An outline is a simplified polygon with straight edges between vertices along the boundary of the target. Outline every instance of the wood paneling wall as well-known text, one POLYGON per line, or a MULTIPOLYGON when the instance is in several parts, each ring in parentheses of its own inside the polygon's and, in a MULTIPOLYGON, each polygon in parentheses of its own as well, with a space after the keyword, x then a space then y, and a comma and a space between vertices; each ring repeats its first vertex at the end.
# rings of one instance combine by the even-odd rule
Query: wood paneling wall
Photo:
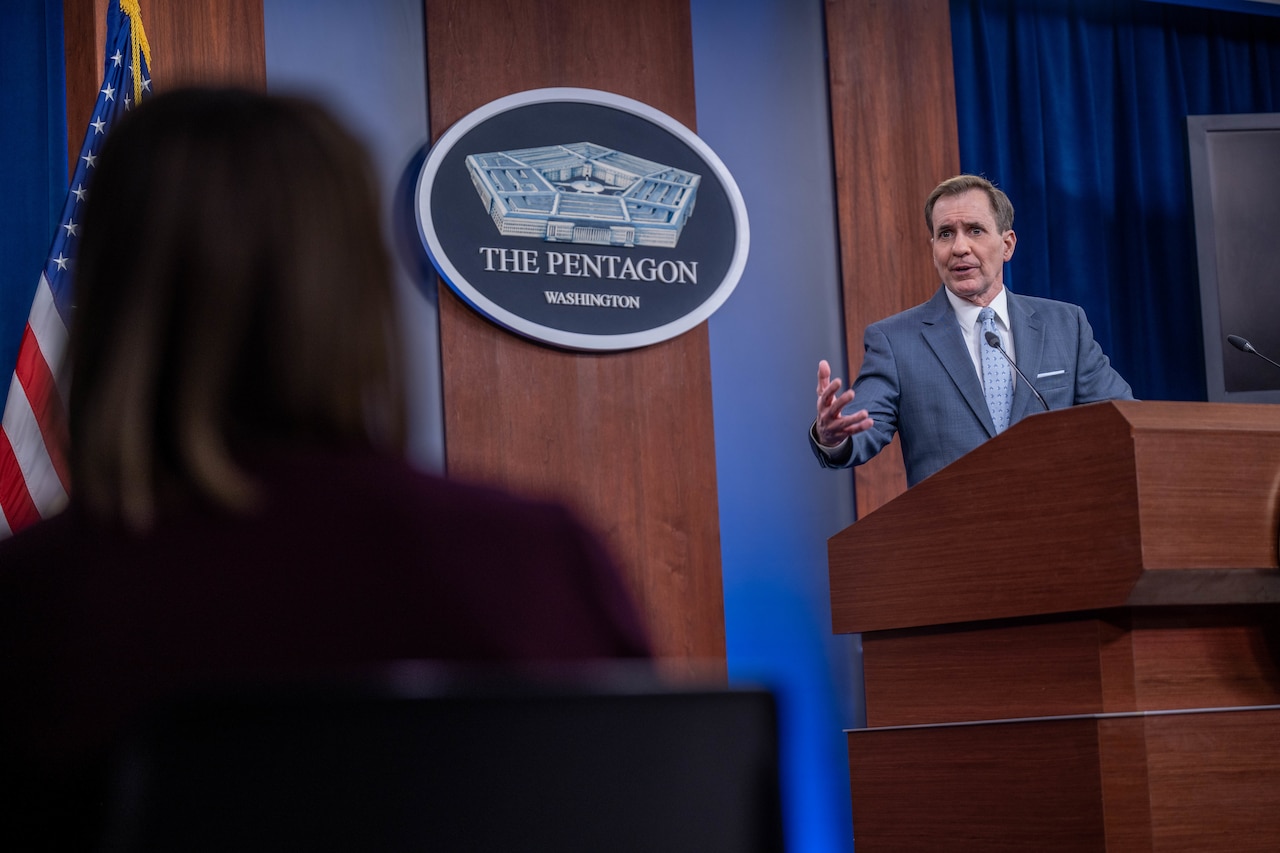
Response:
POLYGON ((67 118, 69 175, 74 175, 76 162, 103 77, 105 50, 107 7, 110 0, 63 0, 65 67, 67 98, 67 118))
MULTIPOLYGON (((665 343, 624 353, 592 354, 564 352, 524 340, 482 319, 440 284, 440 315, 447 463, 450 477, 481 480, 526 493, 565 500, 598 528, 629 572, 632 587, 648 617, 660 655, 682 668, 682 661, 710 661, 722 669, 724 653, 723 606, 708 338, 705 324, 665 343)), ((510 93, 549 86, 572 86, 605 90, 645 102, 693 128, 695 113, 689 0, 657 0, 612 4, 581 0, 426 0, 429 120, 433 139, 473 109, 510 93)))
POLYGON ((260 88, 266 85, 264 21, 262 0, 140 0, 144 23, 152 50, 152 69, 157 85, 163 89, 188 84, 233 84, 260 88))
MULTIPOLYGON (((143 24, 152 52, 151 70, 155 90, 196 83, 234 83, 256 87, 265 87, 265 48, 262 0, 139 0, 143 24)), ((67 115, 70 158, 77 156, 103 76, 107 13, 111 0, 63 0, 67 90, 67 115)))
MULTIPOLYGON (((923 214, 924 200, 936 184, 960 171, 948 0, 826 0, 832 126, 849 376, 856 376, 862 362, 862 336, 866 325, 927 300, 940 285, 933 266, 923 214)), ((907 489, 898 439, 875 459, 856 470, 857 511, 860 518, 907 489)))

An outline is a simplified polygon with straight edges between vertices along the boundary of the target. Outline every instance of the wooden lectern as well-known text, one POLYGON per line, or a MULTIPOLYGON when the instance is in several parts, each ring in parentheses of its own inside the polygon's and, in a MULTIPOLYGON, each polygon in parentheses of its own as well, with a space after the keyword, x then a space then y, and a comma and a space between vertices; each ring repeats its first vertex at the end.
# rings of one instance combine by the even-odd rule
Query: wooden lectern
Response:
POLYGON ((1135 851, 1280 849, 1280 672, 1277 668, 1280 598, 1277 529, 1280 518, 1280 406, 1112 401, 1027 418, 830 539, 829 558, 834 631, 863 633, 867 727, 848 734, 855 841, 859 853, 887 850, 1135 851))

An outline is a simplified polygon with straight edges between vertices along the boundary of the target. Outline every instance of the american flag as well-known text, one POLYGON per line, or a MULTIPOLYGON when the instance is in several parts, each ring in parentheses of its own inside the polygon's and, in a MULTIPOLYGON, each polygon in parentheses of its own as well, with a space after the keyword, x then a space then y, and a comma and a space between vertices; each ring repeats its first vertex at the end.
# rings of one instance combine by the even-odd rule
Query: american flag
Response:
POLYGON ((72 298, 71 273, 80 236, 81 212, 102 142, 117 117, 150 93, 150 53, 136 0, 121 0, 111 3, 103 81, 53 240, 38 283, 0 422, 0 539, 58 512, 66 504, 70 487, 66 451, 65 379, 61 376, 72 298))

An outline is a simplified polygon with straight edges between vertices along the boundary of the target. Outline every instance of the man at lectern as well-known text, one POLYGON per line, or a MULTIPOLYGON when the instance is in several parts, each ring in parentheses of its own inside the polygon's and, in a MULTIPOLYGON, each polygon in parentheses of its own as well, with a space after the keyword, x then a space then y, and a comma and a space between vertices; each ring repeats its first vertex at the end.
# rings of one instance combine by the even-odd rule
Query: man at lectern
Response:
POLYGON ((912 486, 1023 418, 1044 410, 1112 399, 1134 399, 1129 385, 1112 367, 1093 335, 1083 309, 1069 303, 1011 293, 1003 284, 1004 265, 1014 254, 1013 207, 1005 193, 980 176, 963 174, 941 182, 924 204, 934 263, 943 284, 929 301, 866 327, 863 365, 852 389, 841 392, 842 380, 832 378, 827 360, 818 363, 817 416, 810 430, 810 443, 822 467, 848 467, 868 461, 900 433, 908 485, 912 486), (851 409, 855 396, 862 408, 851 409))

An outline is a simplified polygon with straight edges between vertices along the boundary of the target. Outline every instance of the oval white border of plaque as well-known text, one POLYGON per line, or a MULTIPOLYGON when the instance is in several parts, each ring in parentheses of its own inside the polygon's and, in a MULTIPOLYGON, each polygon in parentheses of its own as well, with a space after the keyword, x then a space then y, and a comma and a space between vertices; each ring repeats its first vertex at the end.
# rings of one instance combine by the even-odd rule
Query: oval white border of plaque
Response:
POLYGON ((415 191, 415 211, 418 230, 432 262, 451 288, 471 307, 498 324, 527 337, 563 348, 594 351, 627 350, 650 345, 679 336, 709 318, 732 294, 745 267, 749 248, 749 226, 744 199, 734 179, 714 151, 689 128, 662 112, 639 101, 604 91, 571 87, 552 87, 525 91, 500 98, 474 110, 450 127, 431 148, 421 169, 415 191), (455 268, 437 237, 430 212, 430 191, 442 161, 464 135, 489 118, 513 108, 548 102, 569 102, 602 105, 639 116, 668 131, 693 150, 710 166, 723 188, 732 211, 735 233, 732 257, 726 273, 714 293, 692 311, 671 322, 646 330, 615 335, 588 334, 555 329, 534 322, 498 305, 474 288, 455 268))

